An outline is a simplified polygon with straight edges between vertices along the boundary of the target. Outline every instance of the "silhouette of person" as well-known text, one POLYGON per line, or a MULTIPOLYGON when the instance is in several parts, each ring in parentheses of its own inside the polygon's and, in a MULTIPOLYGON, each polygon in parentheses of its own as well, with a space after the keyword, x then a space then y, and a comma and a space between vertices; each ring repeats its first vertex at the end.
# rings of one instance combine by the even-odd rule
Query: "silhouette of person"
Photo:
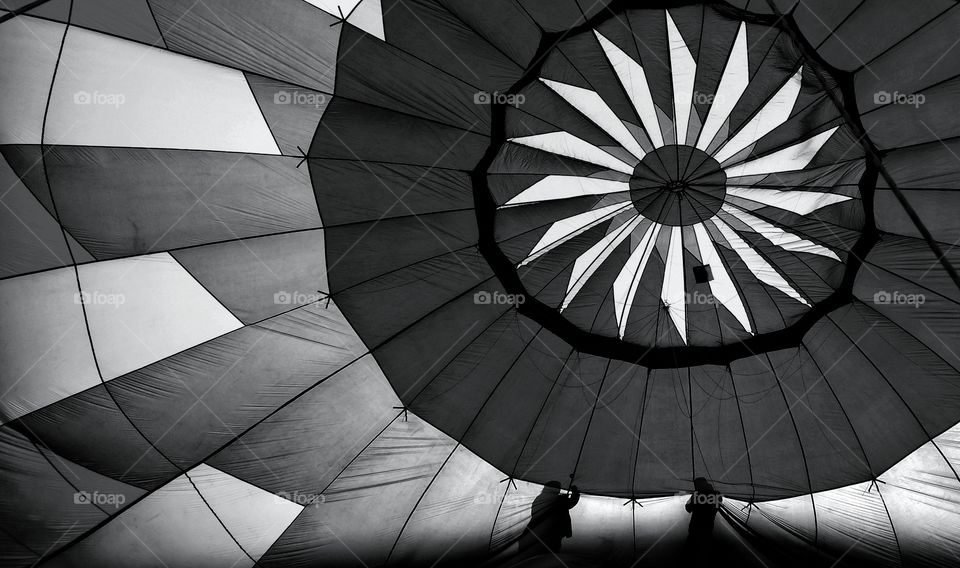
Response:
POLYGON ((578 503, 580 496, 577 486, 573 485, 568 495, 561 495, 560 491, 561 485, 559 481, 551 481, 546 484, 541 492, 535 499, 531 507, 531 519, 521 535, 519 541, 521 553, 527 552, 538 554, 549 552, 556 553, 560 550, 563 538, 572 536, 572 529, 569 511, 578 503))
POLYGON ((722 502, 722 496, 704 477, 699 477, 694 480, 694 492, 690 497, 685 506, 685 510, 692 515, 689 525, 687 542, 688 552, 694 561, 695 565, 706 565, 709 560, 715 518, 722 502))

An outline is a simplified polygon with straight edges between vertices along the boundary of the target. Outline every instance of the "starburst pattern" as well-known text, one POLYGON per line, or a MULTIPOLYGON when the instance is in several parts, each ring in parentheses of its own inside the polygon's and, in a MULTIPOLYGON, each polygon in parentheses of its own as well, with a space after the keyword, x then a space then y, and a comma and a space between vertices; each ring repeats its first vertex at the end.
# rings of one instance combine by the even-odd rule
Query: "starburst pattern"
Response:
POLYGON ((805 169, 838 129, 838 125, 771 152, 753 155, 760 140, 788 121, 801 93, 804 67, 800 66, 735 130, 731 132, 731 114, 750 85, 749 53, 745 23, 740 25, 704 121, 700 123, 693 102, 698 63, 669 12, 665 11, 673 110, 672 117, 655 104, 643 65, 598 31, 592 32, 636 113, 641 128, 622 119, 597 91, 541 77, 539 81, 563 101, 615 140, 620 147, 601 147, 563 130, 510 138, 508 142, 603 168, 592 176, 549 175, 508 199, 499 209, 533 206, 583 196, 597 196, 590 209, 555 220, 518 266, 531 265, 595 226, 606 225, 606 233, 575 259, 559 309, 566 310, 617 248, 628 242, 631 250, 612 283, 612 292, 619 337, 624 338, 642 279, 659 278, 660 300, 682 341, 688 343, 686 282, 690 257, 698 259, 717 309, 727 310, 747 334, 758 333, 751 316, 750 302, 718 247, 726 248, 757 281, 805 307, 814 303, 743 232, 758 234, 763 242, 794 255, 816 255, 842 264, 837 251, 762 218, 751 210, 767 206, 800 216, 852 199, 849 195, 789 187, 773 187, 757 183, 774 175, 805 169), (663 268, 655 275, 650 258, 659 250, 663 268))

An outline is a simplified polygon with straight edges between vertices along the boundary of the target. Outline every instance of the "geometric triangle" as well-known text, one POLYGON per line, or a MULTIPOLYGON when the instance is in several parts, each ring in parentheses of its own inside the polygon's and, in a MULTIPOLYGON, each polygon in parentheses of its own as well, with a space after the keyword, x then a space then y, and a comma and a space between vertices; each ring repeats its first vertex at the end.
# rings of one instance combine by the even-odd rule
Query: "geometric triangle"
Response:
POLYGON ((256 75, 245 73, 246 78, 267 123, 283 154, 295 156, 300 154, 298 146, 305 151, 309 146, 322 115, 332 96, 327 94, 256 75))
POLYGON ((189 472, 181 475, 135 504, 93 533, 52 559, 47 565, 112 567, 131 566, 210 566, 226 568, 251 568, 261 552, 287 527, 303 507, 277 498, 208 466, 202 464, 189 472), (259 535, 251 535, 251 530, 258 531, 259 535))
POLYGON ((277 495, 272 494, 205 464, 200 464, 189 472, 190 479, 213 511, 235 539, 254 560, 258 560, 302 511, 304 506, 277 495))
POLYGON ((79 277, 91 339, 103 378, 109 380, 229 332, 243 325, 212 296, 168 253, 159 253, 78 266, 79 277))

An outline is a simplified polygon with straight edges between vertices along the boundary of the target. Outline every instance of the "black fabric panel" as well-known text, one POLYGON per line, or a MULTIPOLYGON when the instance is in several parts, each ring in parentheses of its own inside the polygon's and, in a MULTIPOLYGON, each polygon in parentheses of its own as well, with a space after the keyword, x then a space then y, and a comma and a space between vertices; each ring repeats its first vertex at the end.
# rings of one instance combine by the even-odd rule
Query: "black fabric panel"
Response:
MULTIPOLYGON (((577 483, 576 473, 580 451, 584 441, 599 391, 604 383, 609 361, 604 358, 576 353, 565 363, 563 371, 557 379, 556 386, 547 398, 542 411, 530 430, 523 451, 519 457, 514 475, 520 478, 543 483, 553 480, 559 481, 565 485, 571 481, 577 483)), ((540 358, 551 357, 559 360, 560 356, 549 351, 540 344, 537 354, 540 358)))
POLYGON ((523 67, 531 60, 537 47, 540 36, 540 32, 536 24, 515 0, 487 0, 481 3, 470 0, 437 0, 443 6, 505 55, 513 62, 523 67))
POLYGON ((385 109, 343 99, 335 98, 329 105, 312 141, 309 152, 310 157, 393 162, 432 167, 472 170, 486 149, 488 142, 486 137, 460 129, 385 109))
POLYGON ((199 151, 85 147, 55 147, 46 157, 48 173, 63 225, 99 260, 274 233, 320 227, 320 219, 305 167, 297 170, 295 158, 275 157, 199 151))
POLYGON ((809 473, 812 491, 817 492, 846 485, 870 478, 879 472, 873 470, 846 415, 819 369, 803 349, 769 353, 768 360, 775 372, 799 434, 806 469, 809 473))
POLYGON ((637 496, 647 496, 672 494, 689 489, 693 476, 693 460, 690 417, 689 412, 689 389, 687 369, 656 369, 649 372, 642 411, 634 485, 637 496))
POLYGON ((51 462, 57 456, 43 455, 27 437, 6 426, 0 429, 0 471, 4 472, 0 482, 0 529, 30 549, 48 553, 61 547, 109 516, 123 509, 123 505, 108 505, 106 501, 132 503, 142 492, 134 488, 105 478, 76 465, 60 461, 61 466, 73 477, 68 481, 51 462), (81 491, 91 495, 91 502, 86 502, 81 491), (103 504, 94 504, 101 500, 101 493, 104 499, 103 504))
POLYGON ((50 191, 44 171, 44 158, 40 145, 7 145, 0 147, 0 151, 3 155, 15 174, 20 178, 21 183, 29 189, 52 216, 55 210, 50 195, 50 191))
POLYGON ((70 24, 118 36, 161 48, 166 47, 154 20, 147 0, 81 0, 73 2, 70 24))
POLYGON ((541 28, 549 32, 562 31, 583 23, 586 19, 579 5, 573 0, 517 0, 517 2, 541 28))
MULTIPOLYGON (((338 63, 337 95, 365 103, 428 119, 459 128, 479 133, 490 132, 488 105, 479 103, 476 95, 481 89, 497 90, 483 86, 482 81, 460 79, 434 67, 410 53, 354 28, 348 27, 344 31, 342 41, 352 48, 344 51, 338 63)), ((388 20, 395 15, 409 14, 404 3, 387 15, 388 20)), ((518 69, 515 78, 512 74, 497 81, 515 81, 519 74, 518 69)), ((423 40, 432 36, 421 30, 417 36, 423 40)), ((482 41, 474 35, 473 45, 483 45, 482 41)))
POLYGON ((729 368, 713 366, 687 368, 690 382, 689 408, 684 410, 691 417, 693 436, 694 475, 708 477, 718 490, 727 495, 753 495, 752 467, 758 467, 763 464, 753 464, 745 439, 737 388, 729 368))
POLYGON ((328 289, 324 256, 323 230, 313 230, 241 240, 175 251, 171 253, 183 267, 244 324, 251 324, 303 305, 325 298, 328 289))
MULTIPOLYGON (((529 356, 530 350, 540 347, 534 337, 539 328, 527 330, 518 321, 514 312, 508 311, 482 330, 475 328, 476 334, 470 333, 475 338, 469 342, 459 342, 452 345, 450 358, 425 369, 415 384, 411 385, 407 406, 430 423, 440 428, 453 439, 460 439, 477 416, 483 410, 494 391, 521 357, 529 356)), ((492 306, 487 306, 491 310, 497 309, 492 306)))
POLYGON ((282 153, 295 156, 300 155, 307 150, 326 106, 330 102, 332 95, 312 90, 252 74, 246 73, 245 77, 264 116, 266 122, 282 153))
POLYGON ((632 492, 626 492, 623 488, 631 488, 634 480, 633 469, 637 459, 638 435, 640 431, 641 407, 646 386, 646 368, 619 361, 611 361, 601 390, 593 389, 600 397, 593 413, 577 466, 575 482, 580 489, 608 495, 632 496, 632 492))
POLYGON ((161 451, 184 469, 193 467, 213 451, 230 442, 241 432, 317 382, 322 380, 366 351, 333 304, 314 303, 256 325, 240 329, 157 362, 111 381, 108 387, 128 416, 161 451))
POLYGON ((464 172, 421 166, 342 160, 310 159, 309 164, 317 201, 322 204, 324 225, 330 226, 433 213, 473 208, 473 189, 468 174, 464 172))
POLYGON ((149 0, 167 47, 171 50, 313 89, 333 93, 337 52, 342 26, 333 25, 338 19, 306 2, 247 2, 239 4, 230 0, 206 0, 201 4, 188 0, 149 0))
POLYGON ((848 335, 833 322, 846 318, 859 319, 855 313, 848 315, 855 309, 849 306, 833 313, 829 319, 821 320, 805 337, 804 344, 821 372, 836 394, 841 406, 845 409, 862 444, 869 463, 875 472, 883 472, 908 453, 929 440, 912 413, 879 372, 854 343, 864 337, 862 327, 856 335, 848 335))
POLYGON ((911 33, 952 4, 947 0, 931 0, 919 3, 908 0, 874 0, 861 5, 838 27, 834 29, 830 37, 826 39, 818 49, 819 54, 834 66, 847 70, 858 69, 890 46, 911 33))
MULTIPOLYGON (((522 476, 523 470, 518 469, 517 462, 527 442, 528 434, 534 426, 550 394, 555 388, 568 360, 571 350, 565 342, 545 330, 538 334, 525 353, 509 370, 462 439, 463 444, 508 475, 522 476)), ((518 329, 531 333, 539 328, 538 324, 522 316, 517 316, 516 322, 518 329)))
POLYGON ((871 125, 870 138, 879 149, 894 149, 901 146, 920 144, 948 139, 960 136, 960 115, 953 111, 955 102, 960 95, 960 78, 954 78, 924 90, 920 93, 900 94, 907 99, 899 98, 900 102, 886 105, 861 117, 865 124, 871 125), (919 95, 924 97, 921 102, 919 95))
MULTIPOLYGON (((381 0, 384 14, 384 34, 390 44, 431 64, 451 75, 479 88, 494 91, 505 89, 517 81, 523 70, 518 63, 513 61, 482 36, 466 22, 450 11, 442 4, 434 0, 381 0), (469 61, 460 54, 468 54, 469 61)), ((519 35, 533 31, 526 25, 526 29, 518 27, 515 32, 519 35)), ((343 39, 352 45, 351 33, 346 31, 343 39)), ((497 6, 488 6, 488 10, 495 10, 497 6)))
POLYGON ((953 49, 956 41, 956 31, 960 26, 960 10, 953 7, 923 27, 917 30, 902 42, 881 53, 876 60, 870 61, 868 67, 855 75, 857 105, 861 112, 867 112, 890 102, 884 95, 900 94, 907 95, 916 93, 930 86, 954 77, 960 73, 960 53, 953 49))
MULTIPOLYGON (((324 493, 324 502, 318 506, 307 507, 258 562, 263 567, 376 566, 384 565, 409 515, 455 448, 455 443, 411 413, 407 420, 398 418, 371 444, 363 450, 343 473, 324 493), (373 517, 377 519, 375 526, 370 522, 373 517)), ((424 543, 425 546, 438 546, 440 543, 424 543)))
MULTIPOLYGON (((473 211, 444 213, 416 218, 410 217, 383 220, 374 224, 361 224, 325 229, 327 262, 331 292, 337 293, 357 284, 438 256, 457 255, 451 259, 455 264, 474 263, 475 252, 461 249, 474 246, 476 242, 476 223, 473 211)), ((446 275, 434 274, 432 278, 441 281, 446 275)), ((381 290, 385 287, 375 285, 371 290, 381 290)))
POLYGON ((0 211, 0 277, 7 277, 35 271, 69 265, 71 261, 70 253, 64 239, 64 235, 56 221, 35 197, 20 181, 4 160, 0 158, 0 186, 7 188, 3 195, 3 207, 0 211))
POLYGON ((759 356, 736 361, 731 366, 739 397, 745 435, 749 449, 753 473, 753 481, 757 500, 765 500, 810 492, 810 487, 802 445, 789 407, 780 388, 777 375, 766 356, 759 356))
POLYGON ((273 493, 287 496, 302 505, 309 503, 311 497, 319 495, 335 480, 362 449, 376 437, 397 415, 396 398, 372 357, 368 355, 336 373, 231 443, 206 462, 211 466, 273 493))
POLYGON ((11 427, 34 438, 48 448, 67 459, 101 474, 131 485, 153 491, 182 472, 152 447, 121 412, 102 384, 93 388, 35 411, 10 423, 11 427))

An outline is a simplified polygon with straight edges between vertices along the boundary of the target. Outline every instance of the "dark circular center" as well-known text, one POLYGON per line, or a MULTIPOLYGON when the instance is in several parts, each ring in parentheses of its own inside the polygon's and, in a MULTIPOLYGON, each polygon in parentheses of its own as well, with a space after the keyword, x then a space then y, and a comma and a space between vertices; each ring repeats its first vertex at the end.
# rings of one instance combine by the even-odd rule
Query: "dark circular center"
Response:
POLYGON ((667 145, 647 154, 636 167, 629 183, 632 201, 640 214, 647 218, 665 225, 676 226, 689 225, 702 222, 714 216, 723 205, 726 194, 726 174, 718 162, 706 153, 692 146, 680 145, 667 145))

